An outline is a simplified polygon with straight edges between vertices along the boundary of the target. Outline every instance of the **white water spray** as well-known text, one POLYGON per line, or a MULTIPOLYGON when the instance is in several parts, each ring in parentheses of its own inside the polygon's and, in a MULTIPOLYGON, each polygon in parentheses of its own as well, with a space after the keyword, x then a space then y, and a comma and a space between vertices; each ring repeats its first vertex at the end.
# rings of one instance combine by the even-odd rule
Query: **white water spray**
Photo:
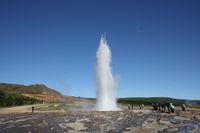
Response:
POLYGON ((100 40, 100 44, 98 50, 96 54, 97 59, 96 74, 96 81, 97 89, 96 87, 97 94, 97 98, 96 109, 99 111, 106 111, 115 110, 119 110, 119 108, 117 106, 116 99, 115 94, 116 96, 116 90, 117 84, 116 86, 116 81, 113 77, 111 69, 111 52, 107 43, 105 36, 102 36, 100 40))

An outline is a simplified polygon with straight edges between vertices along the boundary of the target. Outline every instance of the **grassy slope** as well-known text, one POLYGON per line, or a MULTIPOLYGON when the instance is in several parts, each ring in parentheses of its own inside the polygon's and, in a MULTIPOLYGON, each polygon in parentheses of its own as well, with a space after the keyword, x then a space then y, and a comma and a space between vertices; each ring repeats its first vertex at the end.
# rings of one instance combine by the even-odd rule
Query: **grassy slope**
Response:
POLYGON ((49 88, 44 85, 40 84, 36 84, 27 86, 23 85, 14 84, 0 83, 0 91, 1 91, 7 94, 12 95, 10 94, 20 95, 26 97, 32 98, 33 99, 37 99, 43 101, 49 102, 60 101, 64 99, 64 96, 60 93, 59 92, 49 88))
POLYGON ((2 91, 10 93, 15 93, 20 94, 24 93, 31 94, 41 94, 42 92, 46 92, 50 94, 61 95, 61 93, 59 93, 59 92, 49 88, 44 85, 40 84, 36 84, 27 86, 22 85, 14 84, 0 83, 0 91, 2 91))

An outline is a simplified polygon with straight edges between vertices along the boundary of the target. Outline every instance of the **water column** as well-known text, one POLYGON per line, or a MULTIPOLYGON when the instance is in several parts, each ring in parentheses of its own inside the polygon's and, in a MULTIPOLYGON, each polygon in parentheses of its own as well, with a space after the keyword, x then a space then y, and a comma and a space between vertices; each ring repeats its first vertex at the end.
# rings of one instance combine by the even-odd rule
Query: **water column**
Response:
POLYGON ((96 109, 99 111, 104 111, 119 110, 118 106, 117 108, 116 97, 116 81, 113 76, 112 74, 111 63, 111 50, 110 50, 106 40, 105 36, 101 36, 99 47, 96 54, 97 59, 96 74, 96 86, 97 98, 96 109))

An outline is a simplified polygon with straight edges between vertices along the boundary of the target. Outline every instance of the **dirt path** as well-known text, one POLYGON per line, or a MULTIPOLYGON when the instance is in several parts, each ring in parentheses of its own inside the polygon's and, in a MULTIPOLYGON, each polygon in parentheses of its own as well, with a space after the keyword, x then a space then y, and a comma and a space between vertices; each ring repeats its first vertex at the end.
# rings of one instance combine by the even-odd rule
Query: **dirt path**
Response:
POLYGON ((24 113, 31 112, 32 105, 25 105, 23 106, 18 106, 12 107, 0 108, 0 114, 16 113, 24 113))
POLYGON ((54 112, 64 112, 64 110, 59 110, 53 109, 55 110, 49 110, 48 106, 51 105, 57 105, 55 104, 39 104, 35 105, 28 105, 18 106, 10 107, 0 108, 0 114, 8 114, 23 113, 31 113, 32 111, 32 107, 34 107, 34 111, 35 113, 39 113, 54 112), (39 108, 44 108, 44 110, 39 110, 39 108))

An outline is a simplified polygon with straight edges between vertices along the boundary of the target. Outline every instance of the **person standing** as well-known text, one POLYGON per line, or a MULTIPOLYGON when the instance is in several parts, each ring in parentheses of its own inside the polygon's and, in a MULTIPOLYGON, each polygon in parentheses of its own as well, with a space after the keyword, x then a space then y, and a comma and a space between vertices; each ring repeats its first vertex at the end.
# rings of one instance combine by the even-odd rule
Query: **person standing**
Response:
POLYGON ((171 103, 170 104, 170 112, 174 113, 175 109, 174 105, 171 103))
POLYGON ((34 113, 34 106, 32 106, 32 113, 34 113))
POLYGON ((186 104, 182 104, 181 108, 182 106, 182 111, 185 111, 186 106, 184 105, 186 104))

